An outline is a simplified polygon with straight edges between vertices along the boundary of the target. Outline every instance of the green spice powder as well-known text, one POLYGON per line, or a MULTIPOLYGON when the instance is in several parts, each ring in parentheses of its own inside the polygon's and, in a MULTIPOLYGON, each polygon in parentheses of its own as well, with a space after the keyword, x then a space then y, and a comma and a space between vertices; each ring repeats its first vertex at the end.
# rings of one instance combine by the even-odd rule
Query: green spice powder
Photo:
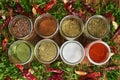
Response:
POLYGON ((94 18, 93 20, 92 18, 88 25, 88 32, 93 36, 99 38, 104 37, 104 34, 105 36, 108 31, 107 23, 102 19, 98 18, 94 18))
POLYGON ((81 32, 81 26, 79 21, 73 18, 69 18, 71 19, 65 19, 63 22, 61 28, 62 26, 62 31, 65 36, 73 38, 74 37, 78 36, 81 32))
POLYGON ((14 46, 11 50, 11 53, 13 53, 12 57, 11 55, 12 61, 13 61, 17 63, 23 63, 27 61, 30 57, 31 56, 31 52, 29 51, 31 51, 28 45, 24 43, 18 43, 18 44, 14 46))
POLYGON ((39 50, 38 51, 40 60, 46 61, 50 61, 54 59, 56 55, 57 51, 57 48, 54 43, 53 43, 49 41, 45 41, 41 43, 39 47, 39 50))

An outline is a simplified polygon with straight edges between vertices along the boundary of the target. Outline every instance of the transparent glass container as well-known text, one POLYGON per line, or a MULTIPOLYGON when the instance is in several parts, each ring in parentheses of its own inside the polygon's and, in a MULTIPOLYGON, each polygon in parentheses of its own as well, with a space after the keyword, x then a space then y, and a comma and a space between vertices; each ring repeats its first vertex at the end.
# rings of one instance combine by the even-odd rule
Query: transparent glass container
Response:
POLYGON ((33 24, 30 18, 23 15, 18 15, 14 17, 13 18, 9 23, 8 25, 9 31, 11 35, 18 39, 28 39, 32 36, 33 36, 34 33, 33 28, 33 24))
POLYGON ((12 63, 17 64, 22 64, 23 65, 28 63, 32 61, 34 57, 34 46, 30 43, 26 41, 21 40, 17 40, 19 41, 16 41, 9 47, 8 52, 9 59, 12 63))
POLYGON ((104 16, 100 15, 95 15, 91 17, 87 20, 87 21, 85 25, 84 33, 86 36, 87 37, 93 39, 99 39, 103 38, 109 33, 110 29, 110 25, 108 21, 104 16))
POLYGON ((84 29, 83 22, 78 16, 72 15, 67 15, 69 16, 65 16, 60 22, 60 28, 59 26, 60 33, 65 39, 69 40, 73 40, 79 37, 80 35, 81 37, 81 33, 82 34, 84 29))
MULTIPOLYGON (((88 59, 91 63, 95 65, 102 65, 108 62, 111 56, 113 55, 113 53, 112 54, 110 48, 107 43, 105 43, 104 41, 98 40, 97 41, 94 41, 90 43, 85 48, 86 55, 88 59), (94 60, 92 60, 92 58, 90 57, 90 51, 93 48, 93 46, 95 46, 96 44, 99 44, 105 47, 105 49, 107 49, 106 58, 104 59, 103 62, 101 58, 101 62, 96 62, 94 60)), ((105 50, 103 51, 102 47, 99 46, 94 49, 97 49, 98 48, 99 52, 103 52, 101 54, 98 54, 98 55, 104 55, 102 54, 103 53, 105 52, 105 50)), ((95 52, 97 53, 98 51, 96 52, 96 50, 94 51, 94 54, 95 52)), ((96 55, 93 55, 95 57, 96 55)), ((98 56, 97 57, 98 57, 98 56)), ((100 57, 100 56, 99 57, 100 57)))
POLYGON ((50 39, 44 39, 42 40, 41 40, 36 44, 34 52, 35 56, 39 62, 45 64, 49 64, 53 62, 58 58, 59 54, 59 48, 57 44, 57 43, 50 39))
POLYGON ((59 26, 58 22, 56 18, 50 14, 46 13, 47 14, 43 14, 37 17, 35 21, 34 26, 35 31, 40 37, 45 38, 52 38, 58 31, 58 26, 59 26), (55 24, 50 24, 53 23, 55 24), (53 30, 52 28, 53 26, 53 30), (41 26, 41 27, 40 28, 40 26, 41 26), (48 35, 48 33, 49 33, 49 34, 48 35))
POLYGON ((63 43, 60 49, 60 56, 63 61, 64 62, 69 65, 75 65, 81 63, 83 61, 85 54, 84 48, 81 43, 80 43, 77 41, 65 41, 67 42, 63 43))

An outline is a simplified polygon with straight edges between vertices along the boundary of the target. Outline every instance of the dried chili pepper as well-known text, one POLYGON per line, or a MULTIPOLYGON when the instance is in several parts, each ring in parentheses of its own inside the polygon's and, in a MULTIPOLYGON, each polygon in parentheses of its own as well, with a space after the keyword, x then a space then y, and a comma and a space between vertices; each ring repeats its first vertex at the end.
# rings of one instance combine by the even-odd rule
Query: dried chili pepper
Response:
POLYGON ((92 78, 96 77, 100 77, 101 75, 101 73, 99 72, 91 72, 93 73, 89 73, 89 74, 85 76, 88 77, 92 78))
POLYGON ((2 42, 2 51, 4 51, 8 42, 8 40, 9 39, 5 38, 4 39, 2 42))
POLYGON ((62 78, 63 72, 64 71, 57 69, 55 69, 47 67, 46 70, 48 72, 54 72, 55 74, 47 78, 47 80, 65 80, 62 78))
POLYGON ((5 80, 11 80, 10 76, 6 76, 5 80))
POLYGON ((115 21, 115 18, 111 12, 107 12, 109 13, 105 13, 104 15, 108 20, 110 22, 115 21))
POLYGON ((118 54, 118 51, 116 47, 112 46, 110 46, 110 49, 116 54, 118 54))
POLYGON ((108 67, 100 70, 112 71, 110 70, 116 70, 120 68, 117 66, 112 66, 108 67))
POLYGON ((51 0, 49 3, 48 2, 44 8, 44 11, 48 11, 49 10, 53 7, 56 2, 56 0, 51 0))
POLYGON ((46 70, 48 72, 60 73, 64 72, 63 71, 59 69, 55 69, 47 67, 46 70))
POLYGON ((9 23, 11 19, 11 17, 10 17, 8 18, 7 18, 1 26, 0 28, 2 29, 0 31, 2 31, 9 23))
POLYGON ((91 14, 95 14, 96 12, 96 10, 91 7, 88 3, 85 3, 83 4, 87 11, 91 13, 91 14))
POLYGON ((16 2, 16 10, 14 10, 15 12, 23 15, 28 16, 25 12, 21 5, 19 4, 21 3, 16 2))
POLYGON ((40 14, 42 14, 46 12, 44 11, 39 7, 38 6, 33 4, 32 7, 35 8, 36 11, 40 14))
POLYGON ((64 80, 60 74, 55 74, 46 79, 47 80, 64 80))
POLYGON ((22 72, 23 76, 24 76, 29 80, 37 80, 37 78, 32 74, 26 70, 22 70, 24 71, 22 72))
POLYGON ((12 7, 9 7, 11 6, 6 4, 5 7, 6 5, 6 7, 9 11, 9 16, 4 22, 1 26, 0 29, 1 27, 0 31, 1 31, 8 25, 10 21, 13 17, 13 11, 12 7))
POLYGON ((21 71, 23 76, 27 78, 29 80, 37 80, 37 78, 27 70, 25 70, 23 66, 18 64, 14 66, 16 66, 16 68, 17 68, 21 71))
POLYGON ((78 11, 76 11, 72 4, 77 0, 69 0, 68 2, 64 4, 64 8, 69 11, 70 14, 74 15, 78 15, 78 11))
POLYGON ((17 69, 18 68, 22 73, 24 68, 22 65, 18 64, 15 65, 17 69))

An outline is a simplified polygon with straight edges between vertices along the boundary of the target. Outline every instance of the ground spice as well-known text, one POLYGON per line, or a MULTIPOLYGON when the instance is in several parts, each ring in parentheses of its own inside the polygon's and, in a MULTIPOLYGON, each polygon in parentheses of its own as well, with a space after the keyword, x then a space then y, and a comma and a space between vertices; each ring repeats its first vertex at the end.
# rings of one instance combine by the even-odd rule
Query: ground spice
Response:
POLYGON ((31 27, 29 20, 25 18, 21 17, 23 18, 19 18, 15 20, 12 22, 11 33, 16 37, 21 38, 27 36, 30 32, 31 30, 30 25, 31 27))
POLYGON ((69 18, 71 19, 65 19, 62 23, 62 28, 63 34, 67 36, 67 37, 71 37, 72 38, 77 36, 81 33, 82 29, 81 31, 81 25, 79 21, 74 18, 69 18))
POLYGON ((45 41, 41 42, 41 43, 39 47, 38 54, 39 52, 39 59, 43 61, 50 61, 54 59, 56 57, 57 53, 57 48, 55 44, 49 41, 45 41))
POLYGON ((55 21, 56 20, 50 17, 44 17, 40 22, 39 20, 38 26, 38 30, 41 35, 48 36, 52 35, 55 31, 57 27, 57 22, 55 21))
POLYGON ((88 32, 93 36, 99 38, 103 37, 107 34, 108 30, 109 30, 106 22, 104 22, 106 21, 100 18, 95 18, 91 19, 91 20, 88 25, 88 32))
POLYGON ((103 62, 108 58, 108 52, 109 52, 106 46, 100 43, 97 43, 95 44, 91 47, 89 52, 90 58, 94 61, 98 63, 103 62))

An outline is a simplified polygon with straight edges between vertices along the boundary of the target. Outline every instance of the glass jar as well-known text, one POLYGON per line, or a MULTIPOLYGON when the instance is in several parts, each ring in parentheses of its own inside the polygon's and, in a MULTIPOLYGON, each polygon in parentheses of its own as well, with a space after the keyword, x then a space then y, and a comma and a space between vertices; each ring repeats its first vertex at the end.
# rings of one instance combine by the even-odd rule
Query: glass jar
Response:
POLYGON ((60 25, 60 33, 65 39, 69 40, 73 40, 77 38, 82 34, 84 29, 82 20, 77 16, 71 15, 67 15, 69 16, 66 16, 61 20, 60 25))
POLYGON ((16 38, 19 39, 29 39, 27 38, 31 37, 31 34, 32 36, 34 32, 33 29, 33 25, 31 19, 25 16, 21 15, 18 15, 14 17, 13 18, 10 22, 8 26, 10 34, 16 38))
POLYGON ((8 54, 10 61, 15 64, 22 64, 23 65, 29 63, 31 60, 32 62, 34 50, 34 46, 30 43, 26 41, 21 40, 17 40, 19 41, 16 41, 9 47, 8 54))
POLYGON ((110 58, 113 54, 112 52, 111 54, 110 46, 109 48, 108 44, 103 41, 99 40, 95 41, 94 41, 88 44, 85 48, 86 55, 88 59, 92 64, 97 65, 102 65, 108 62, 110 58))
POLYGON ((56 18, 50 14, 46 13, 47 14, 43 14, 36 18, 34 25, 35 31, 40 37, 45 38, 51 38, 52 37, 57 33, 58 29, 58 22, 56 18))
POLYGON ((35 56, 40 63, 49 64, 53 62, 58 58, 59 54, 59 48, 57 44, 55 44, 57 43, 50 39, 44 39, 40 41, 36 44, 34 52, 35 54, 35 56))
POLYGON ((91 17, 87 20, 87 21, 85 25, 84 33, 86 36, 87 37, 93 39, 99 39, 103 38, 109 33, 110 29, 110 25, 106 18, 100 15, 95 15, 91 17))
POLYGON ((80 43, 77 41, 65 41, 67 42, 63 43, 60 49, 60 56, 63 61, 67 64, 70 65, 74 65, 78 64, 84 59, 85 53, 84 48, 81 43, 80 43))

